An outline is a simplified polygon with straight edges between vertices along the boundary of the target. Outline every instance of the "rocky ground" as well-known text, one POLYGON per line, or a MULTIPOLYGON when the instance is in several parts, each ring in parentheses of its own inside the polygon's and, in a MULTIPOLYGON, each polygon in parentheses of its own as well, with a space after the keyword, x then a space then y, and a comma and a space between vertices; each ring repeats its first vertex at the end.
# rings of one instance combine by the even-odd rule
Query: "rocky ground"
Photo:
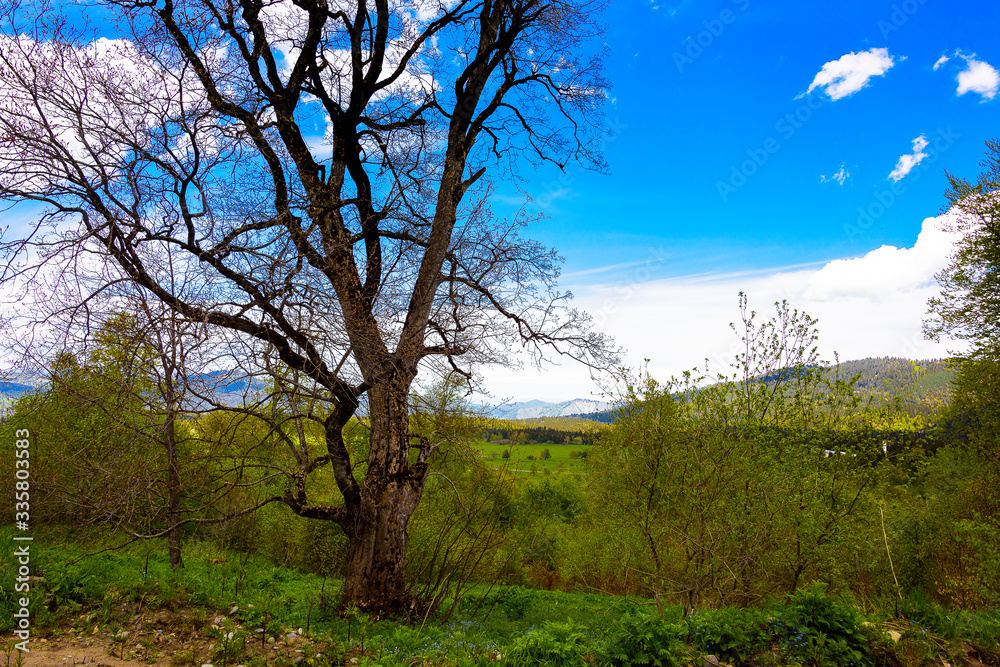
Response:
POLYGON ((100 626, 92 623, 91 615, 81 615, 70 625, 47 629, 31 639, 27 654, 11 649, 4 658, 4 667, 14 667, 21 658, 23 667, 58 667, 90 664, 96 667, 133 667, 139 665, 155 665, 194 666, 211 665, 225 655, 230 665, 262 658, 270 665, 293 667, 301 663, 308 665, 318 662, 329 664, 328 660, 315 660, 329 652, 329 643, 312 641, 303 636, 301 629, 288 631, 277 637, 252 636, 220 613, 208 616, 180 609, 130 614, 127 621, 100 626))

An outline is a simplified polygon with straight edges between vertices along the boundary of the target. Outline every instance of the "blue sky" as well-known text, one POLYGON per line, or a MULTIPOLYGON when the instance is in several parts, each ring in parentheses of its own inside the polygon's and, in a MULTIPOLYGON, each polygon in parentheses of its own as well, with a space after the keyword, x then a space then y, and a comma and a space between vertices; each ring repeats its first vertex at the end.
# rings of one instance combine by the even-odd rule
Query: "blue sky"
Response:
MULTIPOLYGON (((842 359, 869 356, 941 357, 953 346, 923 342, 919 328, 925 300, 933 291, 933 273, 944 265, 952 239, 936 230, 945 200, 946 171, 973 179, 984 156, 984 141, 999 136, 1000 4, 943 1, 802 3, 753 0, 685 1, 613 0, 606 13, 607 74, 613 85, 608 113, 610 176, 577 170, 536 172, 528 190, 547 220, 532 225, 531 235, 557 248, 566 260, 564 282, 607 330, 630 349, 625 361, 634 366, 649 358, 652 372, 665 377, 709 358, 725 360, 733 340, 726 324, 738 317, 737 294, 742 289, 760 312, 780 297, 820 318, 822 350, 829 359, 837 349, 842 359)), ((561 365, 545 373, 496 371, 487 375, 494 394, 519 398, 570 398, 591 388, 585 371, 561 365)))
MULTIPOLYGON (((576 295, 575 304, 593 313, 596 325, 628 349, 623 363, 634 368, 648 359, 650 372, 663 379, 709 360, 711 369, 722 372, 736 348, 727 324, 738 317, 737 293, 747 292, 752 307, 763 312, 778 298, 819 318, 823 357, 849 359, 871 356, 944 357, 954 345, 925 342, 919 332, 927 298, 935 294, 934 274, 945 265, 955 239, 941 230, 946 171, 974 179, 984 154, 984 141, 1000 135, 1000 3, 932 0, 850 1, 827 3, 750 0, 610 0, 605 13, 606 75, 612 84, 605 118, 607 175, 579 169, 527 171, 524 188, 532 199, 530 210, 545 217, 529 226, 529 235, 557 249, 565 258, 562 284, 576 295)), ((545 369, 484 369, 485 388, 496 398, 562 400, 600 393, 586 369, 565 363, 545 369)), ((502 183, 493 201, 496 213, 512 215, 524 194, 502 183)), ((116 37, 117 25, 109 13, 86 7, 101 35, 116 37)))

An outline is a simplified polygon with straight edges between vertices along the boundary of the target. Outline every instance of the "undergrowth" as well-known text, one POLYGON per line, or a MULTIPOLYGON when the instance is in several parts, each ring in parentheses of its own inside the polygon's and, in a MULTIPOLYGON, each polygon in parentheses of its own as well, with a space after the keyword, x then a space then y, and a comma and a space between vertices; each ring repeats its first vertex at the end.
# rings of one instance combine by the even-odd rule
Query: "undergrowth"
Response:
MULTIPOLYGON (((727 665, 793 665, 820 667, 900 666, 961 663, 964 654, 987 664, 1000 664, 1000 613, 950 611, 919 598, 907 599, 894 611, 864 617, 851 600, 831 594, 817 583, 762 608, 700 610, 684 618, 681 607, 667 608, 662 619, 646 601, 602 595, 545 591, 516 587, 472 587, 448 621, 440 624, 434 618, 373 620, 359 613, 336 614, 341 582, 334 578, 275 565, 263 558, 220 549, 210 541, 185 545, 185 567, 174 572, 165 556, 146 543, 87 557, 97 546, 41 531, 32 544, 31 612, 33 632, 104 634, 119 638, 128 621, 157 610, 171 610, 189 631, 200 632, 212 643, 212 665, 264 665, 267 646, 302 636, 305 667, 333 665, 436 666, 534 665, 554 667, 589 665, 671 667, 703 664, 709 656, 727 665)), ((0 569, 0 630, 7 634, 13 627, 15 570, 5 564, 0 569)), ((171 659, 177 665, 190 664, 197 657, 180 650, 171 659)), ((9 540, 12 531, 3 528, 0 537, 9 540)))

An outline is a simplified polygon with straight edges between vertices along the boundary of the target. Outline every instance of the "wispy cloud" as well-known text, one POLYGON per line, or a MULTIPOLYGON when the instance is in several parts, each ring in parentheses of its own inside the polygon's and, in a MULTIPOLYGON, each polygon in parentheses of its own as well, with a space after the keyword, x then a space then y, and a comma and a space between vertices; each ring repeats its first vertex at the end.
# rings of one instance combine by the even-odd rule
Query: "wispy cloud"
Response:
POLYGON ((872 77, 884 75, 896 63, 886 48, 874 48, 867 51, 849 53, 836 60, 825 63, 816 75, 805 94, 809 94, 818 88, 823 90, 832 100, 838 100, 855 93, 867 86, 872 77))
POLYGON ((846 181, 850 176, 850 172, 846 168, 843 162, 839 170, 830 176, 822 175, 820 177, 820 181, 825 183, 828 182, 836 182, 840 185, 843 186, 846 181))
POLYGON ((903 178, 924 159, 929 155, 922 150, 928 145, 928 141, 924 135, 921 135, 912 141, 913 153, 900 156, 895 167, 888 177, 892 181, 897 182, 903 178))
POLYGON ((936 71, 950 60, 949 56, 943 54, 934 64, 932 70, 936 71))
POLYGON ((654 264, 665 261, 666 257, 654 257, 647 259, 639 260, 603 266, 591 269, 570 272, 562 274, 561 278, 564 282, 568 280, 575 280, 583 277, 605 273, 619 271, 625 269, 654 264))

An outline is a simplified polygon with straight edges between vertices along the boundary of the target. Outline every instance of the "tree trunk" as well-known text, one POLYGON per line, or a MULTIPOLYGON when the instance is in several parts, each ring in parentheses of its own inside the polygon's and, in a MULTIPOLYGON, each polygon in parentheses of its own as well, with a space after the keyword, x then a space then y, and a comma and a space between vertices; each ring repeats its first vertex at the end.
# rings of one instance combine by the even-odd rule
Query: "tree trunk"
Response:
POLYGON ((408 523, 420 500, 426 475, 426 463, 410 463, 408 394, 409 382, 392 382, 370 390, 371 427, 368 469, 362 482, 359 502, 348 518, 345 528, 348 540, 344 589, 341 604, 342 610, 352 606, 364 612, 382 615, 411 611, 406 584, 406 555, 408 523))
POLYGON ((167 460, 167 524, 172 527, 168 534, 168 550, 171 567, 175 570, 184 567, 181 552, 181 529, 179 525, 181 518, 181 486, 180 465, 176 437, 176 393, 174 388, 172 360, 161 354, 166 369, 161 394, 165 400, 166 408, 163 429, 163 442, 165 447, 167 460))
POLYGON ((349 540, 346 564, 346 577, 342 600, 342 607, 355 606, 360 610, 371 613, 385 613, 406 612, 409 607, 405 575, 406 568, 407 524, 416 504, 412 499, 413 494, 406 484, 390 482, 378 494, 372 493, 362 503, 362 511, 370 518, 361 521, 354 535, 348 535, 349 540))

